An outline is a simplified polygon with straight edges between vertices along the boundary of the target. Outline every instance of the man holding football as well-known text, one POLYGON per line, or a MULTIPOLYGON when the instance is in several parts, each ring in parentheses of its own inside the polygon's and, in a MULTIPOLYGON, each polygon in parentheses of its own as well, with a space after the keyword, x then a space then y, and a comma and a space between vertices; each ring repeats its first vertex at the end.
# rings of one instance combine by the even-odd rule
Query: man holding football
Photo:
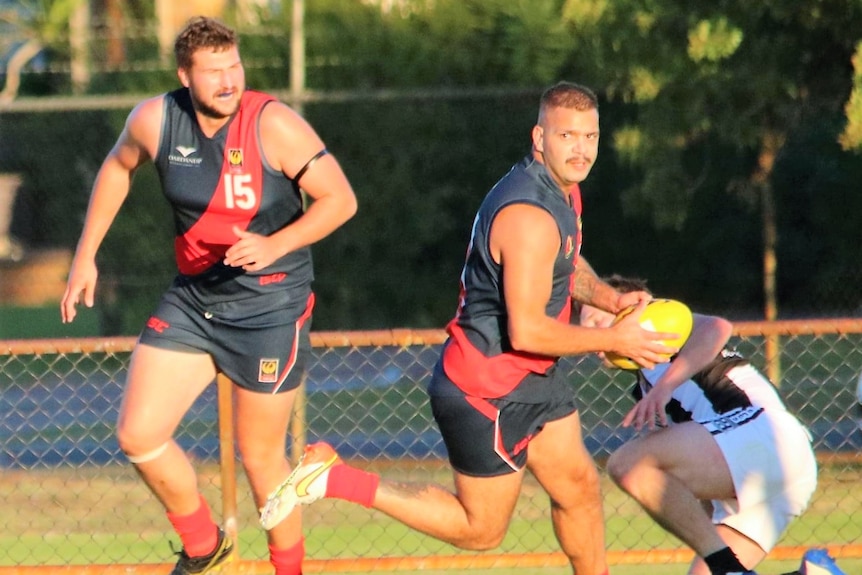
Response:
POLYGON ((277 522, 296 505, 325 497, 345 499, 378 509, 413 528, 461 548, 476 550, 494 549, 503 541, 527 468, 550 496, 554 533, 577 575, 607 575, 602 507, 598 472, 582 441, 580 420, 573 389, 556 365, 561 356, 609 350, 631 358, 650 369, 678 350, 660 342, 677 334, 650 332, 637 323, 650 298, 644 291, 621 294, 600 280, 584 260, 579 259, 581 240, 579 183, 587 177, 597 156, 599 136, 598 102, 591 90, 565 81, 546 90, 541 98, 538 120, 532 131, 532 150, 488 192, 476 215, 461 280, 459 306, 428 388, 432 410, 446 445, 454 476, 455 492, 430 484, 401 485, 345 465, 328 444, 311 445, 293 474, 272 495, 260 518, 265 526, 277 522), (596 329, 571 324, 572 299, 615 313, 636 304, 635 312, 614 326, 596 329))
MULTIPOLYGON (((731 334, 733 324, 719 317, 695 314, 690 337, 670 363, 631 370, 637 381, 632 393, 638 401, 623 419, 623 425, 643 432, 624 444, 608 459, 607 471, 618 486, 635 499, 660 525, 691 547, 698 554, 689 568, 689 575, 750 575, 775 544, 791 521, 805 510, 817 484, 817 467, 808 431, 785 407, 773 385, 747 360, 725 346, 731 334), (704 502, 712 509, 707 513, 704 502)), ((586 327, 605 328, 614 321, 614 315, 587 304, 580 309, 580 324, 586 327)), ((622 293, 646 291, 645 282, 613 276, 606 281, 622 293)), ((834 575, 842 573, 833 563, 834 570, 822 571, 834 575)))

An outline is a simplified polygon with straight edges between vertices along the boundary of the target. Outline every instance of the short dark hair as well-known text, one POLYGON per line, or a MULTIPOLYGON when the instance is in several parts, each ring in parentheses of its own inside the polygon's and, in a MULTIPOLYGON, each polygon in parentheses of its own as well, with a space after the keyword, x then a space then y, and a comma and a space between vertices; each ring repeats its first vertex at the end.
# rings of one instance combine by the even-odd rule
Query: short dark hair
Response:
POLYGON ((651 294, 650 290, 647 287, 647 281, 643 279, 625 277, 614 273, 613 275, 603 278, 604 281, 619 292, 622 293, 627 293, 637 291, 644 291, 651 294))
POLYGON ((546 110, 550 108, 568 108, 583 111, 594 109, 598 109, 598 99, 595 93, 590 89, 582 85, 566 81, 561 81, 545 90, 540 98, 539 117, 540 122, 546 110))
POLYGON ((174 52, 177 66, 184 69, 191 68, 193 54, 201 49, 207 48, 222 51, 238 45, 238 38, 235 31, 218 20, 213 18, 202 16, 191 18, 175 39, 174 52))
MULTIPOLYGON (((606 283, 620 293, 627 293, 637 291, 644 291, 652 295, 652 292, 648 289, 646 280, 637 278, 629 278, 614 273, 613 275, 601 278, 606 283)), ((572 300, 572 314, 570 323, 579 323, 579 317, 584 304, 576 300, 572 300)))

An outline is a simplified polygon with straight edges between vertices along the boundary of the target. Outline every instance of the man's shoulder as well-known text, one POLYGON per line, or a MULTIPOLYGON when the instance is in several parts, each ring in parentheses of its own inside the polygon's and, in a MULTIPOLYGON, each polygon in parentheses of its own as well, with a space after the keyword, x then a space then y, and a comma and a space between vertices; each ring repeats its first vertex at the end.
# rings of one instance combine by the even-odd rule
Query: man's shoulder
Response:
POLYGON ((310 150, 309 157, 320 150, 321 144, 317 135, 302 115, 285 103, 273 97, 260 92, 260 97, 255 99, 254 103, 249 102, 247 110, 254 109, 258 116, 258 123, 260 127, 261 141, 265 147, 272 145, 283 147, 285 139, 299 145, 296 149, 303 149, 301 143, 305 142, 315 149, 310 150))
POLYGON ((541 196, 541 192, 544 187, 543 183, 534 174, 532 168, 534 160, 528 156, 512 166, 508 172, 496 182, 486 196, 485 203, 491 205, 499 203, 507 204, 514 202, 530 202, 541 196))
POLYGON ((164 112, 165 93, 149 98, 138 103, 130 113, 126 122, 127 143, 136 145, 146 150, 149 157, 154 157, 160 138, 164 112))
POLYGON ((286 103, 271 95, 261 92, 247 92, 243 100, 243 106, 248 109, 255 108, 259 111, 260 115, 268 120, 279 120, 283 122, 290 122, 299 121, 301 117, 297 112, 286 103))
POLYGON ((242 100, 243 105, 252 104, 272 102, 276 101, 282 103, 275 95, 262 91, 251 89, 245 89, 243 93, 242 100))
POLYGON ((143 100, 136 105, 130 114, 130 120, 139 121, 149 121, 153 120, 155 116, 162 117, 164 104, 168 94, 163 93, 143 100))

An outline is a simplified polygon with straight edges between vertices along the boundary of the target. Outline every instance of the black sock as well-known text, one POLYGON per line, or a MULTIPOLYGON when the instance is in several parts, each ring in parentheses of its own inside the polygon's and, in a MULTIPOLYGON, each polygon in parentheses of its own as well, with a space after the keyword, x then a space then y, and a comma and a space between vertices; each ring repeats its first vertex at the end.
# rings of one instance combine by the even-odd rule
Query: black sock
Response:
POLYGON ((734 572, 745 572, 747 570, 739 561, 736 555, 728 546, 703 558, 711 571, 712 575, 723 575, 734 572))

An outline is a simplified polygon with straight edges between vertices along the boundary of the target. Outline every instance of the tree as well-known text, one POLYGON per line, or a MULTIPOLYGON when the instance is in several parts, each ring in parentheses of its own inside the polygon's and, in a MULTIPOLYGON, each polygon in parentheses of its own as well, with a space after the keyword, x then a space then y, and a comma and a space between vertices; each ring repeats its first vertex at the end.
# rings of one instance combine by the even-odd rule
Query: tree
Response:
POLYGON ((570 64, 588 72, 610 97, 635 103, 638 109, 630 124, 612 135, 618 155, 641 171, 643 177, 624 194, 626 209, 650 213, 658 226, 680 227, 687 217, 689 202, 698 188, 729 160, 718 156, 729 148, 741 155, 733 161, 750 163, 746 175, 727 179, 727 190, 747 200, 762 215, 764 314, 767 319, 777 318, 776 279, 778 233, 772 171, 789 138, 812 116, 830 117, 845 103, 850 87, 850 64, 862 19, 862 4, 839 0, 771 0, 753 3, 746 0, 685 2, 678 0, 621 0, 615 1, 567 0, 562 11, 577 39, 570 64))
POLYGON ((853 88, 845 107, 845 111, 847 119, 847 124, 839 140, 842 146, 846 150, 853 150, 858 151, 862 150, 862 42, 859 42, 852 60, 854 69, 853 78, 853 88))
POLYGON ((22 68, 41 52, 48 48, 58 48, 67 39, 70 22, 76 11, 86 6, 87 0, 22 0, 16 7, 3 10, 0 14, 0 19, 12 27, 24 41, 14 49, 7 65, 5 86, 0 94, 0 102, 13 100, 17 96, 22 68))

